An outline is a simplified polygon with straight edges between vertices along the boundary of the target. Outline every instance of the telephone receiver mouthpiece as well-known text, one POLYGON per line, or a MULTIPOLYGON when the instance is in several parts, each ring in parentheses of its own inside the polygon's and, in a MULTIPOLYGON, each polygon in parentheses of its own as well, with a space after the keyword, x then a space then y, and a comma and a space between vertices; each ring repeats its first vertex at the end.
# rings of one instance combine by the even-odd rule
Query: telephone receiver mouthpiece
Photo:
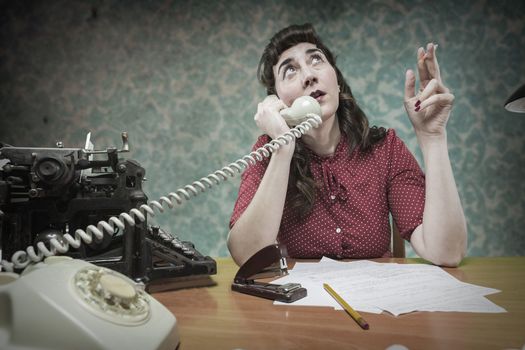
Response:
POLYGON ((280 113, 286 121, 288 125, 293 126, 299 124, 306 119, 308 114, 314 114, 321 117, 321 108, 318 102, 311 96, 306 95, 298 98, 293 102, 291 107, 281 110, 280 113))

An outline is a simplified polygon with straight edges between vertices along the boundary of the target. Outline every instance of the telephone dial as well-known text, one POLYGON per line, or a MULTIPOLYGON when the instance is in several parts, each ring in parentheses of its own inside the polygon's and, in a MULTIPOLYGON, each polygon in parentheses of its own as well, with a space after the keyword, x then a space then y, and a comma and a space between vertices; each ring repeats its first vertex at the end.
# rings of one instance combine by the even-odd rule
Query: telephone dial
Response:
MULTIPOLYGON (((292 129, 256 150, 230 164, 159 199, 140 204, 130 210, 89 225, 85 230, 78 228, 72 233, 66 232, 60 237, 50 234, 45 242, 39 241, 23 250, 16 251, 11 258, 11 262, 1 259, 0 271, 0 349, 82 349, 116 349, 129 348, 152 349, 174 349, 179 343, 175 317, 164 307, 144 291, 140 284, 121 273, 86 261, 63 256, 56 257, 57 253, 65 254, 71 246, 78 249, 82 243, 91 244, 126 228, 144 224, 148 215, 155 216, 156 212, 164 212, 166 206, 171 209, 227 179, 241 173, 250 166, 275 152, 282 146, 302 136, 309 130, 321 124, 321 109, 317 101, 309 96, 303 96, 294 101, 290 108, 283 109, 280 113, 292 129), (24 270, 21 274, 14 273, 15 270, 24 270)), ((44 175, 52 173, 53 164, 42 169, 44 175)), ((4 214, 0 207, 0 237, 4 214)), ((4 170, 11 165, 0 163, 4 170)), ((165 235, 160 238, 163 244, 167 239, 165 235)), ((0 191, 6 188, 0 183, 0 191)))

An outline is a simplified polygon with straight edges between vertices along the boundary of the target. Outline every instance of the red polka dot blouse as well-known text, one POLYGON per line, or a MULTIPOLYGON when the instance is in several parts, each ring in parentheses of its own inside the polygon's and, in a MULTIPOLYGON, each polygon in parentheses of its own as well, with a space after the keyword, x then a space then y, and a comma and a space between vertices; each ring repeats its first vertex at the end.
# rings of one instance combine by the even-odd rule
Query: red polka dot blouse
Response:
MULTIPOLYGON (((323 256, 338 258, 367 258, 391 256, 390 245, 391 234, 388 214, 391 212, 402 237, 409 240, 414 229, 422 223, 425 195, 425 180, 424 175, 416 160, 401 139, 390 129, 383 141, 373 146, 372 150, 366 153, 355 148, 349 155, 349 147, 343 134, 334 155, 321 157, 309 150, 311 162, 311 172, 316 183, 320 184, 316 190, 316 198, 312 211, 303 218, 290 207, 288 200, 293 186, 289 186, 287 197, 277 240, 286 245, 290 256, 298 258, 319 258, 323 256)), ((242 175, 238 196, 230 221, 231 228, 253 199, 270 160, 266 159, 247 169, 242 175)), ((253 148, 255 150, 271 140, 267 135, 261 135, 253 148)))

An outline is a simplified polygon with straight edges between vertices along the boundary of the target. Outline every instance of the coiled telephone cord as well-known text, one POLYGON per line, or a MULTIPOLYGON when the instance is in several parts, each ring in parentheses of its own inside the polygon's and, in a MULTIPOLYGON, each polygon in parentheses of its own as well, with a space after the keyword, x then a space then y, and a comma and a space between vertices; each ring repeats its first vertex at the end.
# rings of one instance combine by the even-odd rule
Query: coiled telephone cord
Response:
POLYGON ((0 263, 5 270, 12 272, 14 268, 23 269, 31 262, 37 263, 47 257, 68 251, 70 245, 75 248, 80 247, 82 241, 88 244, 92 242, 94 236, 99 240, 104 237, 104 233, 114 235, 116 225, 120 230, 125 230, 125 224, 136 226, 136 219, 143 223, 148 215, 155 216, 155 209, 162 213, 166 204, 171 210, 176 203, 180 206, 184 200, 189 200, 207 189, 219 184, 227 179, 241 173, 250 166, 269 157, 281 147, 296 139, 302 137, 308 130, 318 127, 321 123, 321 119, 317 114, 308 113, 304 121, 277 138, 230 164, 190 184, 171 192, 167 196, 163 196, 157 201, 152 201, 137 208, 130 209, 129 213, 123 212, 118 216, 112 216, 106 221, 100 221, 96 225, 89 225, 86 230, 78 229, 74 231, 74 237, 67 233, 63 235, 64 242, 59 242, 56 238, 52 238, 49 242, 51 250, 47 248, 44 242, 37 242, 37 253, 32 245, 23 250, 17 251, 12 255, 11 262, 4 260, 0 263))

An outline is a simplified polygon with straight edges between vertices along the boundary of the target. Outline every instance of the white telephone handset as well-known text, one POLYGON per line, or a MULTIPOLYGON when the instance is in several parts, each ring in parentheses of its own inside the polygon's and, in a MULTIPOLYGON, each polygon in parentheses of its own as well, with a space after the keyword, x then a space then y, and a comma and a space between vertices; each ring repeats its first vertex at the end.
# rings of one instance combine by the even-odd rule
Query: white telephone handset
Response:
POLYGON ((308 119, 308 116, 313 115, 321 116, 321 108, 319 104, 313 97, 306 95, 298 98, 293 102, 291 107, 281 110, 280 113, 283 117, 289 126, 295 126, 308 119))

